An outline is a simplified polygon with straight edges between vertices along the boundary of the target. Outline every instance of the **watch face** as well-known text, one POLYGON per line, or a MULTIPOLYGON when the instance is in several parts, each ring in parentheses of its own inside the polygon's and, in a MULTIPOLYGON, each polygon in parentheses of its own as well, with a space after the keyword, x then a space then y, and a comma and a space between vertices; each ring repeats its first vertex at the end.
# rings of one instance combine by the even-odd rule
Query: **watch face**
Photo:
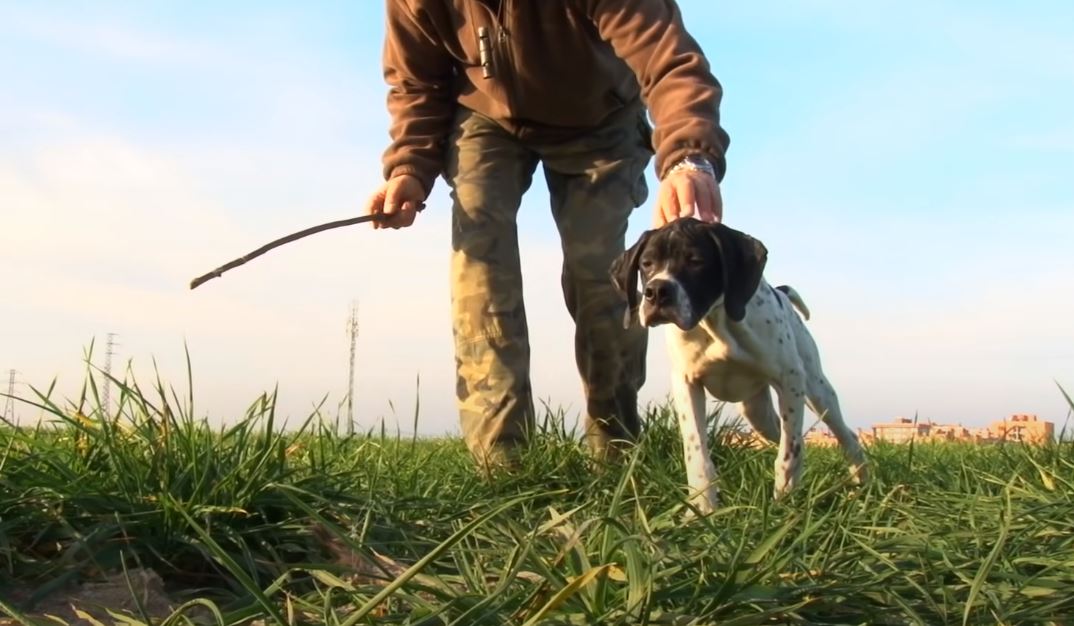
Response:
POLYGON ((711 171, 713 170, 712 166, 706 158, 695 155, 689 155, 684 160, 685 162, 699 169, 702 169, 706 171, 711 171))

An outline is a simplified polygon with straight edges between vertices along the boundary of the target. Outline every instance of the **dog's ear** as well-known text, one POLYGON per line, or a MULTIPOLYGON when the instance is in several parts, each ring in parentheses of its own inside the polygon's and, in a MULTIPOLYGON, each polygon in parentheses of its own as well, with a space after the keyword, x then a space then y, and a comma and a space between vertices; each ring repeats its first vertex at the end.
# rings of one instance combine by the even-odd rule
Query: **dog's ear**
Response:
POLYGON ((649 230, 644 232, 635 244, 618 256, 613 262, 610 269, 611 279, 618 292, 626 298, 627 304, 623 322, 625 329, 630 327, 637 312, 639 304, 638 284, 639 264, 641 255, 653 231, 649 230))
POLYGON ((762 242, 744 233, 728 227, 720 223, 712 223, 708 227, 722 260, 724 284, 724 306, 730 318, 740 323, 746 315, 746 304, 759 287, 767 260, 767 250, 762 242))

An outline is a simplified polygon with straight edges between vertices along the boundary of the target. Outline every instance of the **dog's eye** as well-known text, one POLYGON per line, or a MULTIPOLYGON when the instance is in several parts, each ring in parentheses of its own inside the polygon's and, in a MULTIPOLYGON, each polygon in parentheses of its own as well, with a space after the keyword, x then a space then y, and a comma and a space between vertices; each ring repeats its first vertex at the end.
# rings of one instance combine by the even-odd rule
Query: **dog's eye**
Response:
POLYGON ((687 258, 687 263, 692 267, 698 267, 702 266, 705 262, 703 258, 696 256, 687 258))
POLYGON ((641 268, 645 271, 652 269, 653 265, 653 261, 650 259, 642 259, 640 265, 641 268))

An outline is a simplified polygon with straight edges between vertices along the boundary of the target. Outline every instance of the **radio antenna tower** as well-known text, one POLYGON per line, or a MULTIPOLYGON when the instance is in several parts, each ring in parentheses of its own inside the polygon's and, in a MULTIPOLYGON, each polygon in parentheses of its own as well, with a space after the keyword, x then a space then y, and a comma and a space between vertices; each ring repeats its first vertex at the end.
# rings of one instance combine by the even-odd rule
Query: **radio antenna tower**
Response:
POLYGON ((16 370, 12 368, 9 372, 9 377, 6 401, 3 414, 3 420, 12 425, 14 422, 14 391, 16 379, 16 370))
POLYGON ((101 406, 105 416, 110 415, 110 391, 111 381, 112 359, 115 353, 114 349, 118 344, 115 343, 116 333, 108 333, 107 339, 104 368, 105 379, 104 377, 104 385, 101 397, 101 406))
POLYGON ((358 311, 358 305, 356 302, 352 304, 350 316, 347 326, 347 330, 349 337, 349 372, 347 402, 347 426, 346 431, 348 435, 353 435, 355 428, 353 410, 355 370, 356 342, 359 330, 358 311))

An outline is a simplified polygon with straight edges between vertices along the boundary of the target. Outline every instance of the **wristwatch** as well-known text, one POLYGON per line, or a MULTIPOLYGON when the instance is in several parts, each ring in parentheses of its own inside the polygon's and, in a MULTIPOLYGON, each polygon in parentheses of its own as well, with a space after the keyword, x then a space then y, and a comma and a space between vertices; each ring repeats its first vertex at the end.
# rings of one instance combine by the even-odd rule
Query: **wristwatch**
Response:
POLYGON ((669 169, 665 176, 665 178, 669 175, 678 171, 685 170, 699 171, 708 174, 714 178, 716 177, 714 168, 709 160, 700 155, 692 154, 686 156, 669 169))

